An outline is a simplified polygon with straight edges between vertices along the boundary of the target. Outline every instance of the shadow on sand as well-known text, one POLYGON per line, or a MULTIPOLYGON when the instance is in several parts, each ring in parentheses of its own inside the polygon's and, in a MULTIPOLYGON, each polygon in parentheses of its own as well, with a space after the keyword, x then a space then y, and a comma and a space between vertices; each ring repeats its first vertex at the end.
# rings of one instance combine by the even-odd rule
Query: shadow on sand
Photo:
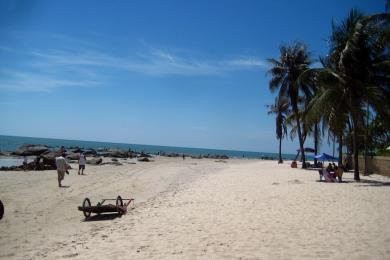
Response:
POLYGON ((324 180, 316 180, 316 182, 327 183, 338 183, 336 184, 343 183, 349 183, 353 181, 348 181, 342 180, 342 182, 338 182, 338 180, 335 181, 337 182, 327 182, 324 180))
POLYGON ((104 214, 96 215, 92 216, 87 219, 83 219, 82 222, 87 222, 100 221, 104 221, 113 220, 117 218, 119 218, 122 216, 119 214, 115 213, 113 214, 104 214))
POLYGON ((372 187, 379 187, 386 186, 390 187, 390 182, 386 182, 382 181, 372 180, 362 179, 359 183, 361 184, 357 186, 368 187, 368 186, 372 187))

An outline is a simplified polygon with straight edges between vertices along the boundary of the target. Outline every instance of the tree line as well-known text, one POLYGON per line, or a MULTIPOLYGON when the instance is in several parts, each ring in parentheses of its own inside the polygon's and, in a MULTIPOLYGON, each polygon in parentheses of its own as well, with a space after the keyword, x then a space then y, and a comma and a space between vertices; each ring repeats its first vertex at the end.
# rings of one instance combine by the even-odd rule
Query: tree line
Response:
POLYGON ((346 18, 339 23, 332 22, 332 31, 328 40, 329 48, 327 55, 314 59, 306 44, 299 42, 281 45, 279 49, 280 53, 278 58, 267 59, 271 67, 268 73, 271 77, 269 84, 269 88, 272 93, 277 93, 274 104, 268 106, 269 112, 276 115, 276 136, 279 141, 279 162, 282 162, 281 151, 282 139, 287 136, 289 126, 291 138, 298 137, 300 150, 302 158, 302 167, 306 168, 306 159, 304 145, 306 138, 310 136, 314 138, 314 150, 317 155, 321 138, 326 134, 338 142, 338 151, 339 165, 342 165, 343 147, 347 149, 346 154, 353 156, 355 181, 360 181, 358 155, 360 151, 367 155, 369 151, 384 149, 390 145, 390 15, 389 11, 390 1, 386 1, 386 12, 372 15, 367 15, 355 9, 351 10, 346 18), (321 66, 313 67, 316 61, 321 66))

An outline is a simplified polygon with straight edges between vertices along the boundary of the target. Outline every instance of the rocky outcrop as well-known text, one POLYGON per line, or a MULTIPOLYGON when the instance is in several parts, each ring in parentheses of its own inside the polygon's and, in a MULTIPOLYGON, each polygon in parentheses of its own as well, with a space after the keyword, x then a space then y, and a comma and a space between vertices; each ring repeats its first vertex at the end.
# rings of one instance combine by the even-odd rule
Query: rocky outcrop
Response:
POLYGON ((129 155, 127 151, 119 149, 114 149, 115 148, 111 149, 105 149, 107 150, 97 152, 97 155, 105 157, 123 158, 127 158, 129 155))
POLYGON ((97 153, 94 149, 88 148, 90 149, 75 148, 77 149, 73 149, 69 150, 69 153, 75 153, 77 154, 84 153, 85 156, 93 156, 97 154, 97 153))
POLYGON ((147 154, 143 152, 142 151, 139 155, 139 157, 149 158, 153 157, 149 154, 147 154))
POLYGON ((108 152, 110 157, 120 158, 124 158, 128 157, 128 152, 124 150, 118 149, 108 149, 107 152, 108 152))
POLYGON ((23 171, 25 170, 30 171, 51 170, 55 170, 56 168, 55 166, 43 163, 36 164, 36 162, 34 161, 29 163, 28 163, 26 167, 24 165, 4 167, 0 167, 0 171, 23 171))
POLYGON ((119 166, 123 165, 123 164, 117 161, 112 161, 110 162, 105 162, 100 164, 103 165, 110 165, 119 166))
POLYGON ((71 151, 69 152, 76 153, 80 153, 84 151, 82 149, 77 147, 77 148, 69 150, 71 151))
POLYGON ((103 159, 101 158, 92 158, 85 161, 87 162, 85 163, 93 165, 98 165, 102 163, 103 159))
POLYGON ((13 154, 21 156, 42 155, 41 154, 48 151, 49 151, 49 148, 47 146, 41 145, 36 145, 30 144, 28 145, 24 145, 18 148, 13 154))
POLYGON ((87 156, 94 156, 98 153, 93 149, 87 149, 83 151, 84 155, 87 156))
POLYGON ((230 158, 226 155, 213 155, 207 154, 209 155, 204 155, 203 158, 216 159, 228 159, 230 158))
POLYGON ((41 155, 42 159, 43 157, 43 164, 46 165, 50 165, 54 167, 55 169, 55 159, 58 155, 59 157, 59 153, 54 151, 48 151, 46 152, 42 154, 41 155))
POLYGON ((80 153, 70 153, 66 155, 66 159, 71 160, 78 160, 80 155, 80 153))

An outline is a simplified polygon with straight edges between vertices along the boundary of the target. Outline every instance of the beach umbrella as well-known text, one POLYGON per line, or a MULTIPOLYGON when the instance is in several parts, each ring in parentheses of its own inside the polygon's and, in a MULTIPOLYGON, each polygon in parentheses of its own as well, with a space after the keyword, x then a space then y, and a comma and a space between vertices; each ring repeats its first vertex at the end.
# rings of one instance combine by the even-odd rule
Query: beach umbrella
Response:
POLYGON ((314 156, 315 158, 320 160, 323 161, 334 161, 339 159, 337 158, 325 153, 321 153, 323 154, 316 155, 314 156))

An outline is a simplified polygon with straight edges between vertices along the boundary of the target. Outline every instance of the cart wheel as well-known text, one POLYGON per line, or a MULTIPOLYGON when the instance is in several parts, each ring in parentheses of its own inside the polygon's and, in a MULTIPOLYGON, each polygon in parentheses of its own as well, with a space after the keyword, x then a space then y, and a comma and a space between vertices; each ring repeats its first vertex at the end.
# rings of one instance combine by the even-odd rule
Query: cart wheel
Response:
POLYGON ((83 213, 85 217, 86 218, 90 217, 91 213, 91 212, 86 210, 86 208, 90 208, 91 207, 91 203, 89 199, 90 198, 85 198, 82 205, 83 209, 83 213))
POLYGON ((4 206, 1 200, 0 201, 0 218, 1 220, 4 214, 4 206))
POLYGON ((118 213, 122 213, 121 209, 120 211, 118 207, 121 206, 119 207, 123 207, 123 201, 121 197, 122 196, 118 196, 116 200, 116 205, 118 213))

